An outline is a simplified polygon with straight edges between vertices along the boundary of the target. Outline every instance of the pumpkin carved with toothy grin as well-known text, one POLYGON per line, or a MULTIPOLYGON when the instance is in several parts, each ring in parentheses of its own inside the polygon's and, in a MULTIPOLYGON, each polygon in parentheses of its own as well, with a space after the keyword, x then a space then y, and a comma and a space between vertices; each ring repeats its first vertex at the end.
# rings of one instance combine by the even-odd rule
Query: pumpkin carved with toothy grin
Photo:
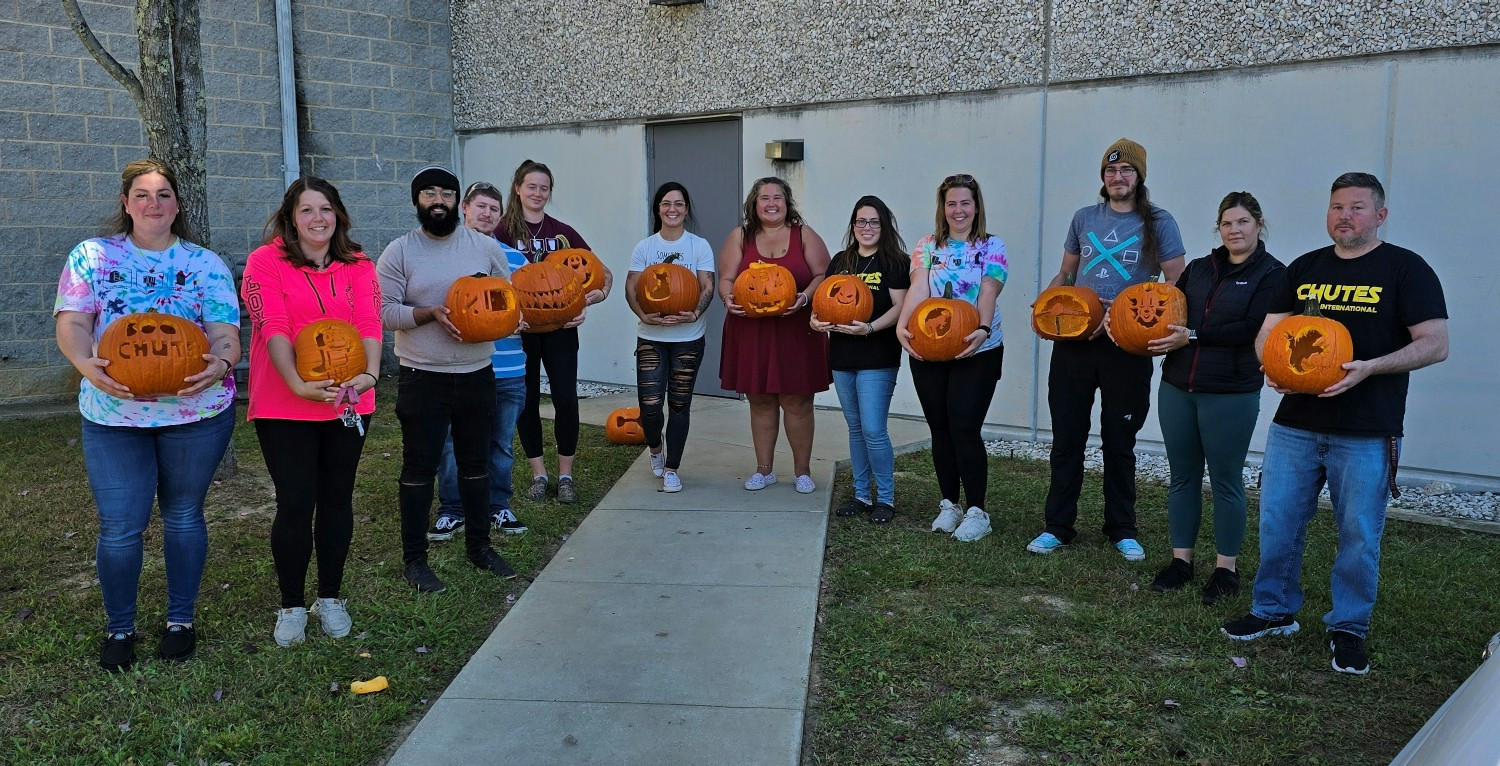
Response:
POLYGON ((559 329, 583 312, 585 301, 581 280, 570 268, 554 262, 545 261, 528 264, 513 272, 511 282, 519 296, 523 316, 528 326, 526 332, 548 332, 559 329))

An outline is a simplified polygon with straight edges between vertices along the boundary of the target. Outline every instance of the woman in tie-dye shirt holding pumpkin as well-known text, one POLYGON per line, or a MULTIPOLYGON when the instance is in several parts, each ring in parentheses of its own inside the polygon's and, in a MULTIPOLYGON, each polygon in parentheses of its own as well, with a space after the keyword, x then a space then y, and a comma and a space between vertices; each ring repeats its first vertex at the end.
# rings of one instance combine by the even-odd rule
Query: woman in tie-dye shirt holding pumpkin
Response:
POLYGON ((975 541, 991 533, 988 516, 984 510, 988 462, 980 432, 1001 372, 1003 346, 997 300, 1009 272, 1004 242, 986 232, 983 199, 978 182, 969 174, 946 177, 938 188, 935 232, 920 239, 911 256, 911 285, 906 294, 897 328, 898 339, 912 357, 911 369, 914 385, 932 436, 932 456, 942 498, 932 531, 950 534, 960 541, 975 541), (912 347, 913 334, 906 327, 917 305, 930 296, 945 297, 951 291, 951 297, 975 305, 980 326, 967 337, 967 348, 953 361, 939 362, 924 360, 912 347), (969 510, 960 500, 960 489, 969 510))
POLYGON ((235 427, 233 369, 240 357, 238 302, 230 272, 218 255, 187 240, 187 224, 179 215, 176 177, 168 166, 156 160, 138 160, 123 169, 120 208, 107 227, 109 234, 80 243, 70 254, 60 280, 55 310, 57 345, 83 377, 79 398, 85 464, 98 510, 97 568, 108 624, 99 662, 106 671, 119 672, 133 664, 137 590, 142 564, 144 535, 155 499, 160 501, 167 590, 166 628, 156 653, 163 660, 184 661, 195 652, 194 612, 207 549, 203 501, 235 427), (107 325, 122 316, 151 311, 187 319, 203 328, 210 342, 203 372, 185 377, 175 394, 139 397, 109 375, 111 363, 99 357, 96 346, 107 325))

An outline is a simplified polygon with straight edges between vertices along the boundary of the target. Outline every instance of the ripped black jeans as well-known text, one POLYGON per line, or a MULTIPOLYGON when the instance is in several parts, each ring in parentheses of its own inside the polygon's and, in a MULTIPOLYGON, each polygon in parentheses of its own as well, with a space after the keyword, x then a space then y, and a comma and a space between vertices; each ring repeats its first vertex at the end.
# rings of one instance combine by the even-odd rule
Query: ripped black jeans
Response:
POLYGON ((661 449, 664 421, 666 438, 666 468, 675 470, 679 467, 688 432, 693 391, 705 348, 705 338, 701 337, 690 341, 666 342, 637 338, 636 361, 641 422, 648 446, 654 450, 661 449), (664 399, 670 414, 668 421, 663 411, 664 399))

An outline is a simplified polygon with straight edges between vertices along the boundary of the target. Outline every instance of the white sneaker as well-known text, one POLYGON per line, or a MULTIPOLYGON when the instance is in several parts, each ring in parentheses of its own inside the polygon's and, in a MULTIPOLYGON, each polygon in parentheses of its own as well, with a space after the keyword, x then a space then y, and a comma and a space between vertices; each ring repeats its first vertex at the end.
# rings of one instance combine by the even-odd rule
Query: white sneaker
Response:
POLYGON ((988 514, 977 507, 970 507, 965 515, 962 522, 953 534, 954 538, 961 542, 969 542, 976 541, 990 534, 992 530, 988 514))
POLYGON ((939 532, 951 535, 959 525, 964 515, 957 506, 947 499, 943 499, 940 504, 940 513, 932 523, 931 532, 939 532))
POLYGON ((304 641, 307 618, 307 610, 303 606, 278 610, 274 636, 276 643, 282 647, 290 647, 304 641))
POLYGON ((333 638, 341 638, 347 635, 352 628, 352 619, 346 610, 346 600, 329 598, 318 598, 311 611, 320 615, 322 629, 325 634, 333 638))
POLYGON ((663 477, 665 468, 665 463, 666 460, 664 448, 661 452, 652 454, 648 450, 652 474, 656 477, 663 477))
POLYGON ((796 477, 795 488, 798 493, 809 494, 815 491, 816 487, 814 482, 809 475, 801 475, 796 477))
POLYGON ((674 493, 682 490, 682 483, 676 471, 669 469, 664 469, 662 476, 662 492, 674 493))
POLYGON ((744 486, 746 490, 753 491, 761 490, 765 487, 776 483, 777 479, 775 473, 764 474, 757 472, 744 482, 744 486))

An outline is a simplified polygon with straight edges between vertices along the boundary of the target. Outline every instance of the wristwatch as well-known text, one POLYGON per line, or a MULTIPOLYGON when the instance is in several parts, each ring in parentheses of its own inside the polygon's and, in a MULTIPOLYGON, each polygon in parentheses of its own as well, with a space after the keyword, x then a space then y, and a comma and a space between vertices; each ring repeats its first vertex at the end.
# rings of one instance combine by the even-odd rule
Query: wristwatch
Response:
POLYGON ((1188 329, 1188 342, 1191 344, 1196 344, 1198 341, 1198 335, 1196 329, 1188 329))

